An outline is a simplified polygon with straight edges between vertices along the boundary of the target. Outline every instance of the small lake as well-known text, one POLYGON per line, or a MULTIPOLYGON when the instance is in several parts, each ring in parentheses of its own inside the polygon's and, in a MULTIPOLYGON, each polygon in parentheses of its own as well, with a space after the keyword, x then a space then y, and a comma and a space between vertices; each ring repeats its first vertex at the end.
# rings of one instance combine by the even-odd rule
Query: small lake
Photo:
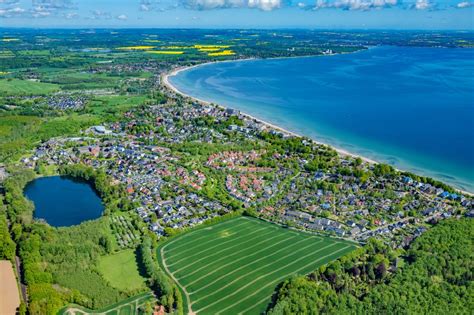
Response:
POLYGON ((36 179, 26 185, 24 192, 26 196, 35 204, 34 219, 42 219, 52 226, 57 227, 61 227, 77 225, 85 221, 95 219, 101 216, 104 209, 101 199, 89 182, 69 177, 58 176, 44 177, 36 179))

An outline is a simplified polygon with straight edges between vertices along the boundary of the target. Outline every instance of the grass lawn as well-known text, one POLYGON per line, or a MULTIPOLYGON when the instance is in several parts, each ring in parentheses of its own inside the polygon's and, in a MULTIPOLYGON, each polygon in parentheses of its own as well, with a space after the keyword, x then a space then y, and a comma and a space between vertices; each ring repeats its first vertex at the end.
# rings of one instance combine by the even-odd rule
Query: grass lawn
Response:
POLYGON ((144 305, 148 302, 155 303, 155 298, 151 292, 147 292, 124 300, 100 310, 95 311, 76 305, 70 305, 64 308, 58 312, 58 315, 93 315, 97 314, 106 315, 138 315, 144 313, 139 311, 139 308, 144 305))
POLYGON ((288 277, 309 273, 321 266, 357 248, 354 244, 346 241, 313 235, 283 228, 254 218, 240 217, 211 226, 195 230, 177 237, 159 247, 158 252, 162 266, 178 284, 184 296, 186 311, 201 314, 259 314, 265 310, 277 285, 288 277))
POLYGON ((129 291, 145 287, 145 279, 140 274, 134 250, 130 249, 131 250, 125 250, 118 253, 101 257, 99 261, 99 270, 104 278, 114 287, 124 291, 129 291))
POLYGON ((0 80, 0 94, 13 95, 27 95, 34 94, 43 95, 59 90, 58 86, 54 84, 25 80, 13 79, 11 80, 5 79, 0 80))
POLYGON ((126 111, 136 106, 141 105, 145 102, 147 96, 103 96, 101 97, 96 97, 88 104, 88 108, 92 114, 98 115, 113 114, 121 113, 126 111))

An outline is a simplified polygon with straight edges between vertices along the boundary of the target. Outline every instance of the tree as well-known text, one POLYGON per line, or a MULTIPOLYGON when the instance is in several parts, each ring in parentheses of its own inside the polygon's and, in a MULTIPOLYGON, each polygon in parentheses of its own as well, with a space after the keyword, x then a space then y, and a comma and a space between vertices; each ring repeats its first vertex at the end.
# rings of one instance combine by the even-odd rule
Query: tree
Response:
POLYGON ((8 228, 7 221, 5 214, 0 214, 0 259, 14 260, 16 249, 16 245, 11 238, 10 235, 8 228))
POLYGON ((112 238, 108 235, 101 235, 99 239, 99 245, 102 246, 107 253, 112 253, 114 250, 114 244, 112 238))
POLYGON ((474 287, 472 286, 474 265, 474 220, 465 218, 460 220, 455 219, 443 221, 416 239, 412 244, 403 268, 398 268, 394 274, 387 267, 401 257, 387 245, 371 238, 364 247, 321 267, 309 277, 299 277, 285 281, 279 289, 276 301, 269 314, 317 314, 321 313, 342 314, 471 314, 474 306, 474 300, 470 298, 474 293, 474 287))

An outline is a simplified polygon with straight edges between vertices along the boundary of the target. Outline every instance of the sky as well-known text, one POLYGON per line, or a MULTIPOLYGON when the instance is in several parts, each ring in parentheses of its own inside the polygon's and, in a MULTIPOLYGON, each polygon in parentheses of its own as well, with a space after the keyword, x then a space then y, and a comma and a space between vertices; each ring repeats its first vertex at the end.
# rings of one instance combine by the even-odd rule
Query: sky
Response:
POLYGON ((0 27, 80 28, 105 27, 130 28, 134 27, 179 28, 284 28, 337 29, 418 29, 441 30, 474 30, 474 0, 0 0, 0 27))

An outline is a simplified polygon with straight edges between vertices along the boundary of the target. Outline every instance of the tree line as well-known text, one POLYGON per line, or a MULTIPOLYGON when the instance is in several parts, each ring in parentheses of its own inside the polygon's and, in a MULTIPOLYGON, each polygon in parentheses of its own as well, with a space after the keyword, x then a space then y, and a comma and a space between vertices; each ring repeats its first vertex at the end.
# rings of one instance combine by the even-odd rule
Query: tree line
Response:
POLYGON ((171 313, 175 312, 178 314, 183 314, 183 303, 182 296, 177 286, 165 273, 159 266, 154 257, 154 247, 150 237, 145 237, 140 247, 140 254, 149 280, 149 284, 159 298, 160 304, 164 306, 170 314, 171 313))
POLYGON ((443 221, 415 240, 408 251, 393 251, 388 245, 375 241, 370 241, 366 246, 323 267, 308 276, 292 278, 284 282, 280 287, 269 314, 318 314, 322 313, 343 314, 471 314, 474 307, 474 244, 474 223, 472 219, 465 218, 460 220, 454 219, 443 221))

